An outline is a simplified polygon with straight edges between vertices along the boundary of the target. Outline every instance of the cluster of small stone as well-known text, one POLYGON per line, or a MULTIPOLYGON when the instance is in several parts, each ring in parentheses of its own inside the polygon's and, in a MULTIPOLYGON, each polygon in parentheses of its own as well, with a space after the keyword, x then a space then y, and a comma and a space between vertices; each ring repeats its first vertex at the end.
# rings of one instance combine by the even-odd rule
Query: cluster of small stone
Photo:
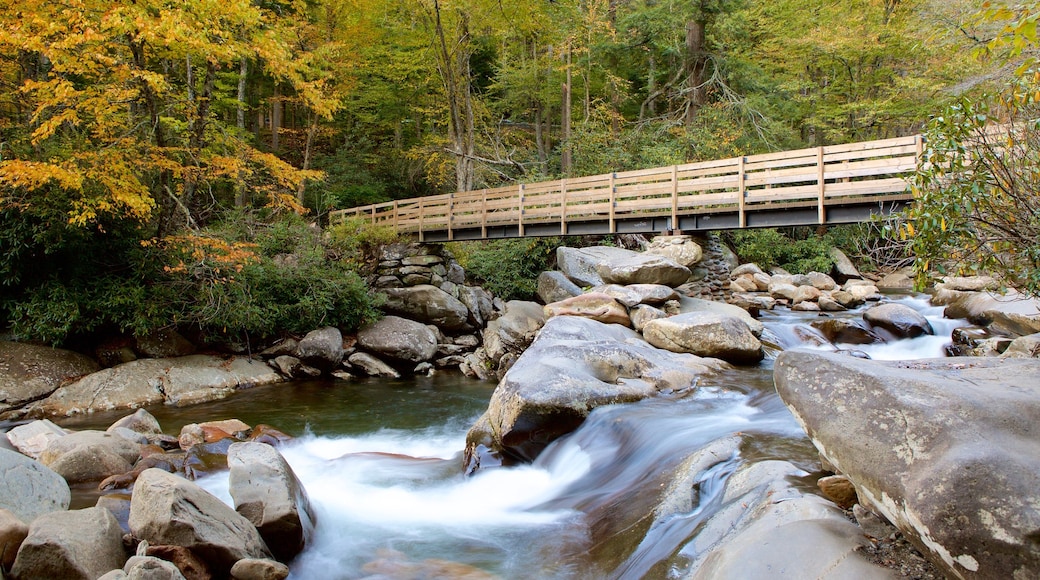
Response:
POLYGON ((721 240, 717 232, 687 236, 690 240, 702 248, 702 257, 695 265, 691 266, 691 280, 683 288, 684 293, 689 296, 709 300, 725 301, 729 294, 728 278, 730 271, 736 267, 738 263, 737 257, 721 240))
POLYGON ((392 244, 383 248, 373 285, 378 288, 396 288, 423 285, 439 286, 446 281, 456 284, 465 284, 465 274, 463 268, 459 265, 450 251, 440 244, 392 244))

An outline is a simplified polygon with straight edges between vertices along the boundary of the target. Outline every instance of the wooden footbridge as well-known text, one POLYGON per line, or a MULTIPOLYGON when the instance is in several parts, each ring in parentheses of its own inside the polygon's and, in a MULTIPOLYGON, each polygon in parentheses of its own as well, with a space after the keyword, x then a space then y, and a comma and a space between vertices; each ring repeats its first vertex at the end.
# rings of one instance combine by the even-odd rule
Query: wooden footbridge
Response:
POLYGON ((333 222, 354 217, 393 227, 397 232, 428 242, 538 236, 634 233, 659 233, 765 227, 853 223, 902 209, 911 199, 907 179, 917 168, 924 144, 921 135, 900 138, 829 146, 640 170, 532 183, 387 202, 333 212, 333 222))

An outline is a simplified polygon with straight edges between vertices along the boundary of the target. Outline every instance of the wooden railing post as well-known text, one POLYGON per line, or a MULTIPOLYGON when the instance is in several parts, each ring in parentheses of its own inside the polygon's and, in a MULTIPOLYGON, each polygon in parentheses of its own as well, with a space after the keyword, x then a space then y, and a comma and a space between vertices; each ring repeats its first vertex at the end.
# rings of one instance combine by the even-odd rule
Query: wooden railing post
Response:
POLYGON ((375 225, 376 221, 376 206, 372 204, 371 209, 371 221, 372 225, 375 225))
POLYGON ((561 235, 567 235, 567 179, 563 178, 561 181, 561 235))
POLYGON ((395 234, 399 234, 399 201, 395 200, 393 204, 393 227, 395 234))
POLYGON ((419 201, 419 241, 422 242, 424 241, 424 198, 420 196, 419 201))
POLYGON ((817 170, 818 204, 818 224, 823 225, 826 221, 825 198, 825 176, 824 149, 821 145, 817 150, 817 170))
POLYGON ((671 178, 672 192, 671 227, 671 234, 679 230, 678 219, 678 169, 676 165, 673 165, 671 178))
POLYGON ((524 184, 520 183, 518 191, 518 233, 519 237, 524 237, 524 225, 523 221, 524 205, 524 184))
POLYGON ((743 156, 739 158, 738 168, 737 183, 738 211, 739 213, 738 220, 739 228, 744 229, 746 226, 745 199, 746 195, 745 188, 745 167, 746 157, 743 156))
POLYGON ((609 233, 613 234, 616 233, 615 213, 616 197, 616 185, 615 187, 616 172, 612 172, 610 175, 609 186, 609 233))
POLYGON ((448 229, 448 240, 451 241, 453 240, 453 225, 454 193, 449 193, 448 198, 447 231, 448 229))
POLYGON ((488 214, 487 207, 487 190, 486 188, 482 190, 482 212, 481 231, 481 235, 482 239, 487 239, 487 218, 488 214))

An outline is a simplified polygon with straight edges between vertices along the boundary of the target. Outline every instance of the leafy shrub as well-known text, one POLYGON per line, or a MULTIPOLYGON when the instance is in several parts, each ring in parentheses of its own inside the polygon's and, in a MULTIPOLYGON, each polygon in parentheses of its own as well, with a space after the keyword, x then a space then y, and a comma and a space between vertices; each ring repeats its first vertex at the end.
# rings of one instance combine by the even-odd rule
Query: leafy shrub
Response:
POLYGON ((400 241, 400 237, 391 226, 383 225, 375 225, 362 218, 350 218, 329 228, 329 248, 336 253, 339 258, 347 261, 357 268, 361 268, 365 265, 374 265, 377 251, 382 246, 400 241))
POLYGON ((793 273, 806 273, 811 271, 829 272, 833 265, 833 261, 828 254, 831 245, 823 238, 813 235, 809 235, 798 238, 787 235, 775 229, 761 229, 759 230, 740 230, 731 232, 729 236, 739 257, 745 262, 753 262, 764 268, 779 266, 793 273))
POLYGON ((552 268, 555 257, 555 250, 561 243, 559 238, 507 239, 463 244, 463 250, 456 253, 456 258, 466 271, 469 278, 480 284, 495 295, 506 300, 518 299, 531 300, 535 295, 538 275, 552 268))

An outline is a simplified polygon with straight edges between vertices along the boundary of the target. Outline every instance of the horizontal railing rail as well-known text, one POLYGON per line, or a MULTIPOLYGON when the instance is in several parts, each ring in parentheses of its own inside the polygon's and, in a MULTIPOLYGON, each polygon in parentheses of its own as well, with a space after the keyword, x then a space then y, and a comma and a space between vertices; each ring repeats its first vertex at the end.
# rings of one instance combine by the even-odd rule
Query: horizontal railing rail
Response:
POLYGON ((583 224, 600 223, 605 233, 618 233, 619 222, 666 223, 665 229, 678 230, 684 217, 723 214, 735 217, 719 227, 749 228, 748 217, 758 212, 791 209, 815 209, 815 223, 826 224, 828 208, 852 205, 866 206, 910 200, 907 178, 916 170, 924 147, 921 135, 898 138, 828 146, 639 170, 563 179, 386 202, 332 212, 333 223, 356 217, 391 227, 400 234, 413 234, 422 242, 433 233, 438 239, 455 240, 457 232, 467 231, 466 239, 489 238, 489 230, 500 231, 507 227, 513 236, 536 235, 570 235, 583 224))

